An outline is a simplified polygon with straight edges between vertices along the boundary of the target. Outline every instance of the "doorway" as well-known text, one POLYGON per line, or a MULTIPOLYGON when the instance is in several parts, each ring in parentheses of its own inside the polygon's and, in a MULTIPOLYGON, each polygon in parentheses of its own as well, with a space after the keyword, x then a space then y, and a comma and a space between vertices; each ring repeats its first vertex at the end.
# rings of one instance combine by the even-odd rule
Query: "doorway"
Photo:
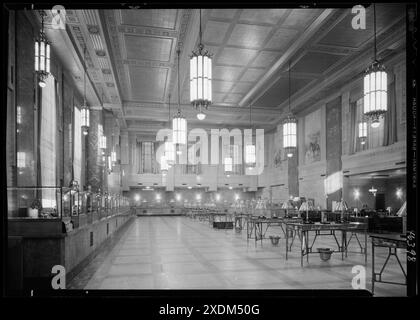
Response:
POLYGON ((377 193, 375 199, 375 210, 385 210, 385 194, 383 193, 377 193))

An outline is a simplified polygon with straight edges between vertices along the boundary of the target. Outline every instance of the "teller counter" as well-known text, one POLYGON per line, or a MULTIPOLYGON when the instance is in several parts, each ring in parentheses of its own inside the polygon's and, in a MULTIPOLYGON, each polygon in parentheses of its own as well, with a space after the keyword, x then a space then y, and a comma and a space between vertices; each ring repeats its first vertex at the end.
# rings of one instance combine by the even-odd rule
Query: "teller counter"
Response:
POLYGON ((181 215, 185 213, 184 207, 159 206, 137 206, 132 208, 137 216, 173 216, 181 215))
POLYGON ((8 239, 7 262, 8 274, 14 274, 7 281, 7 288, 9 292, 17 292, 21 290, 51 290, 51 281, 54 275, 53 266, 62 266, 66 275, 66 284, 96 255, 98 249, 110 239, 133 221, 134 215, 126 199, 119 195, 103 194, 97 194, 65 188, 26 187, 24 188, 8 188, 9 209, 7 223, 8 239))

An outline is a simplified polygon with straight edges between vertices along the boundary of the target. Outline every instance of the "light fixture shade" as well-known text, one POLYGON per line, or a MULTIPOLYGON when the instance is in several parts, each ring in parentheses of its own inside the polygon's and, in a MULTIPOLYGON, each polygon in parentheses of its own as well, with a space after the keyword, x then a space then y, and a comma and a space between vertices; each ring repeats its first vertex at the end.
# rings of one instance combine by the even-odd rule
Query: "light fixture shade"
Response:
POLYGON ((290 115, 284 120, 283 125, 283 146, 285 149, 288 157, 289 157, 293 156, 293 152, 297 147, 297 122, 296 118, 291 115, 290 115))
POLYGON ((366 143, 367 135, 367 122, 360 122, 358 126, 358 136, 361 142, 361 144, 365 144, 366 143))
POLYGON ((40 87, 45 87, 46 83, 45 84, 45 79, 49 76, 50 72, 50 43, 47 39, 44 32, 44 13, 41 13, 42 17, 42 26, 38 37, 35 41, 34 46, 34 68, 39 78, 39 83, 40 87))
POLYGON ((197 115, 197 119, 201 121, 205 119, 206 118, 206 114, 200 111, 197 115))
POLYGON ((371 127, 374 128, 378 128, 380 126, 380 122, 379 119, 374 119, 373 121, 372 119, 371 127))
POLYGON ((206 108, 212 103, 212 61, 211 56, 207 51, 203 51, 204 46, 200 44, 198 51, 193 53, 190 59, 190 101, 193 106, 196 107, 202 106, 206 108))
POLYGON ((224 168, 225 172, 232 172, 233 170, 233 161, 232 157, 226 157, 224 160, 224 168))
POLYGON ((255 145, 251 145, 251 144, 245 146, 245 164, 250 166, 255 164, 256 162, 256 152, 255 145))
POLYGON ((379 118, 383 116, 387 111, 387 74, 385 70, 385 67, 375 60, 369 67, 365 72, 364 81, 364 88, 363 113, 368 119, 372 121, 372 127, 379 123, 379 118))
POLYGON ((87 135, 90 123, 90 113, 89 109, 86 105, 81 108, 81 114, 82 130, 84 135, 87 135))
POLYGON ((81 109, 82 126, 87 127, 89 127, 90 123, 90 111, 88 107, 87 106, 83 106, 81 109))
POLYGON ((100 148, 105 149, 107 148, 107 141, 106 136, 101 136, 100 139, 99 144, 100 142, 100 148))
POLYGON ((181 115, 180 111, 178 111, 178 114, 173 118, 172 125, 173 123, 172 131, 173 143, 176 144, 186 144, 187 134, 187 123, 185 118, 181 115))

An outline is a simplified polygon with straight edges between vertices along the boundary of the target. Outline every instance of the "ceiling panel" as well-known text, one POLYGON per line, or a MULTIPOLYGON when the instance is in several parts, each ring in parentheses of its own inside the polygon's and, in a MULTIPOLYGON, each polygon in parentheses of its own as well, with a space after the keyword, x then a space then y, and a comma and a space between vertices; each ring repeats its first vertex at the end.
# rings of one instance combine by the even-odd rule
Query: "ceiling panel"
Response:
POLYGON ((237 11, 237 9, 212 9, 211 13, 211 17, 223 19, 233 19, 237 11))
POLYGON ((300 31, 298 31, 294 29, 277 29, 274 34, 268 42, 266 46, 267 49, 275 49, 283 51, 287 48, 290 43, 294 40, 299 32, 300 31))
MULTIPOLYGON (((267 108, 275 107, 279 105, 285 101, 288 97, 288 83, 289 81, 287 77, 279 79, 270 89, 266 91, 264 95, 255 102, 255 106, 260 107, 269 107, 267 108)), ((299 79, 291 78, 291 94, 293 94, 301 89, 308 84, 312 80, 308 79, 299 79)))
POLYGON ((205 32, 203 38, 204 43, 210 43, 218 45, 222 44, 223 41, 229 27, 230 23, 219 22, 213 21, 208 21, 206 24, 205 28, 205 32))
POLYGON ((265 67, 263 68, 270 66, 275 60, 275 59, 279 57, 279 53, 277 52, 267 51, 263 51, 261 52, 260 52, 256 59, 252 62, 251 66, 254 67, 265 67))
POLYGON ((287 9, 246 9, 244 10, 243 10, 240 16, 239 21, 243 21, 252 22, 258 24, 258 23, 277 24, 282 17, 284 16, 287 11, 287 9))
POLYGON ((224 102, 229 103, 231 103, 235 104, 239 102, 242 97, 242 94, 232 93, 228 94, 227 94, 224 100, 224 102))
POLYGON ((219 66, 215 66, 213 70, 213 79, 217 80, 218 79, 220 80, 233 81, 237 80, 240 74, 242 73, 243 69, 242 67, 237 67, 219 66))
POLYGON ((322 11, 323 10, 317 9, 293 9, 292 11, 285 20, 282 25, 283 27, 287 27, 299 29, 306 29, 315 19, 322 11))
POLYGON ((242 93, 242 94, 246 93, 252 88, 253 84, 248 82, 237 82, 234 86, 231 91, 233 93, 242 93))
POLYGON ((213 91, 216 92, 228 92, 232 87, 234 83, 234 82, 223 81, 215 80, 213 82, 213 91))
POLYGON ((292 73, 294 72, 317 73, 321 74, 322 73, 334 64, 339 60, 343 58, 343 56, 323 53, 313 52, 308 52, 292 67, 292 73))
POLYGON ((121 10, 121 14, 122 24, 138 26, 152 27, 156 28, 175 29, 176 23, 177 13, 178 9, 143 9, 141 10, 121 10))
POLYGON ((257 48, 261 47, 267 37, 272 28, 270 27, 253 25, 241 24, 236 24, 233 30, 227 43, 229 45, 235 46, 239 46, 251 48, 257 48))
POLYGON ((127 59, 149 60, 169 62, 170 58, 171 51, 173 39, 167 38, 145 36, 125 35, 124 38, 127 54, 127 59))
MULTIPOLYGON (((331 30, 329 30, 349 9, 334 9, 309 30, 308 26, 324 11, 319 9, 203 9, 203 41, 205 48, 213 54, 213 106, 209 108, 207 121, 218 121, 234 125, 244 120, 244 114, 234 106, 244 105, 260 96, 254 106, 274 109, 270 112, 255 112, 255 117, 271 123, 279 105, 288 100, 288 79, 284 69, 289 60, 295 63, 292 69, 292 92, 305 88, 301 92, 312 89, 313 85, 330 76, 335 70, 327 70, 332 66, 342 68, 337 63, 351 60, 358 51, 348 47, 365 43, 373 37, 370 29, 366 33, 346 30, 350 21, 347 17, 331 30), (296 42, 296 50, 290 46, 296 42), (306 36, 308 41, 299 38, 306 36)), ((120 87, 122 104, 128 108, 130 103, 141 106, 139 110, 146 110, 147 102, 167 102, 168 94, 172 94, 171 101, 175 110, 177 86, 176 48, 178 43, 183 46, 181 64, 182 88, 182 103, 189 104, 189 65, 187 55, 195 48, 198 40, 198 9, 171 10, 163 9, 142 10, 102 10, 99 26, 107 29, 108 39, 102 39, 102 32, 93 34, 88 27, 94 25, 91 20, 85 28, 91 42, 91 51, 95 53, 97 77, 107 92, 106 96, 115 95, 120 87), (106 87, 108 83, 114 87, 106 87)), ((389 25, 390 17, 397 17, 402 14, 390 6, 388 12, 378 13, 378 25, 389 25)), ((317 100, 328 93, 324 87, 309 97, 317 100)), ((139 113, 138 117, 153 120, 153 115, 139 113)), ((302 101, 295 110, 306 107, 302 101)), ((155 113, 154 120, 158 121, 159 113, 155 113)))
MULTIPOLYGON (((372 37, 373 37, 373 11, 372 7, 366 8, 366 29, 353 30, 351 23, 354 16, 355 15, 349 14, 319 41, 319 44, 338 46, 351 47, 357 48, 372 37)), ((404 11, 404 7, 399 4, 376 4, 377 26, 377 31, 379 31, 385 27, 389 26, 390 21, 392 21, 403 15, 404 11)))
POLYGON ((213 102, 214 103, 222 103, 226 94, 224 93, 219 93, 215 92, 212 94, 213 102))
POLYGON ((256 56, 258 52, 257 50, 233 48, 225 47, 216 59, 218 64, 224 64, 236 66, 242 66, 246 65, 256 56))
POLYGON ((241 78, 240 81, 245 81, 254 82, 258 80, 264 73, 265 71, 264 69, 248 68, 247 70, 241 78))
POLYGON ((131 85, 131 100, 158 101, 162 101, 164 97, 164 93, 168 74, 168 69, 162 68, 141 67, 135 66, 137 67, 131 67, 129 72, 131 85))

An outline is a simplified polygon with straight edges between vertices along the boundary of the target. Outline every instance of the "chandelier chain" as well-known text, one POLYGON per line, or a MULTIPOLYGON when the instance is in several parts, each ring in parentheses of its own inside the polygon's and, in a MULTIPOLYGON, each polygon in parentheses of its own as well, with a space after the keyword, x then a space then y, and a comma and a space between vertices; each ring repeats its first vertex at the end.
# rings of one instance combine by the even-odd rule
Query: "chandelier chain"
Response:
POLYGON ((202 45, 202 28, 201 23, 202 25, 201 14, 201 7, 199 10, 199 20, 200 24, 199 29, 200 45, 202 45))
POLYGON ((376 62, 377 58, 377 48, 376 31, 376 8, 375 3, 373 3, 374 19, 374 59, 376 62))
POLYGON ((177 53, 178 58, 177 69, 178 67, 177 74, 177 78, 178 96, 178 111, 180 114, 180 74, 179 76, 180 70, 180 49, 178 46, 177 53))
POLYGON ((84 73, 84 104, 86 107, 86 46, 85 44, 84 49, 83 61, 84 73))
POLYGON ((289 113, 291 113, 291 64, 289 59, 288 77, 288 91, 289 97, 288 101, 289 105, 289 113))

